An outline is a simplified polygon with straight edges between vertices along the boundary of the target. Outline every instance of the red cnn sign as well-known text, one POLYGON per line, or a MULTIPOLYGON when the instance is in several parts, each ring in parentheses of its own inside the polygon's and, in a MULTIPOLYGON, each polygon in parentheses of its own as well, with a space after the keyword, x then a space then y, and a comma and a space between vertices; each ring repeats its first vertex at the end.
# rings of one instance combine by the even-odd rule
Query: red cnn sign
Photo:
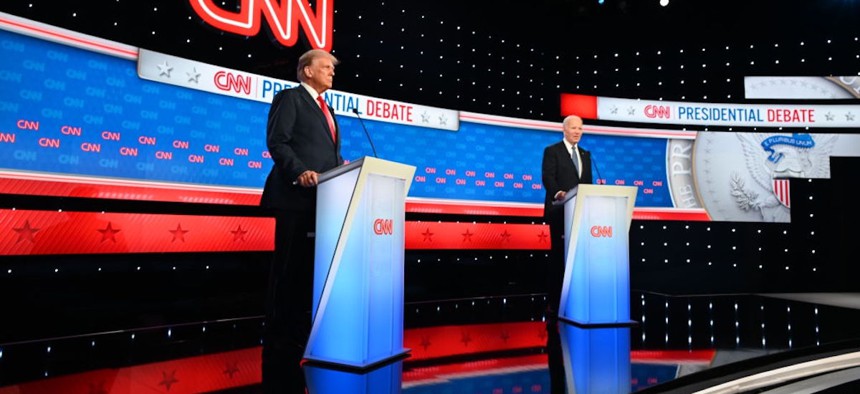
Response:
POLYGON ((667 119, 671 117, 671 107, 667 106, 647 105, 644 109, 644 113, 646 117, 651 118, 663 118, 667 119))
POLYGON ((212 0, 189 0, 190 4, 198 16, 207 23, 220 30, 244 36, 253 36, 259 33, 263 20, 265 20, 277 41, 284 46, 290 47, 296 44, 298 37, 298 30, 300 25, 307 37, 311 47, 328 51, 332 49, 333 15, 333 0, 320 0, 316 2, 316 11, 312 11, 308 2, 301 0, 239 0, 238 12, 223 10, 212 0))
POLYGON ((373 232, 378 235, 389 235, 393 234, 393 219, 376 219, 373 224, 373 232))
POLYGON ((222 71, 217 71, 214 77, 214 83, 217 88, 224 91, 232 91, 236 93, 243 93, 250 96, 253 83, 252 76, 247 76, 237 75, 230 72, 222 71))
POLYGON ((613 232, 612 226, 591 226, 590 232, 593 237, 601 237, 612 238, 612 230, 613 232))

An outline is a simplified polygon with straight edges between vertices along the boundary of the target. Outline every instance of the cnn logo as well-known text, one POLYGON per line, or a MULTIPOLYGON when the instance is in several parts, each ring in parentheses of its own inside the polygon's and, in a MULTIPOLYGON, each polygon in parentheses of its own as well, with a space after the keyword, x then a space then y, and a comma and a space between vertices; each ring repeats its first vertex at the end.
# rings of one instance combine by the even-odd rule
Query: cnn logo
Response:
POLYGON ((235 1, 225 9, 220 7, 224 3, 213 0, 189 0, 190 5, 201 19, 217 29, 244 36, 256 36, 263 25, 267 25, 268 30, 281 45, 291 47, 297 43, 299 29, 303 30, 311 47, 331 51, 332 45, 334 0, 322 0, 314 2, 314 10, 309 2, 294 0, 243 0, 235 1))
POLYGON ((593 237, 602 238, 600 237, 610 238, 614 235, 612 235, 613 230, 611 226, 591 226, 590 232, 593 237))
POLYGON ((671 112, 671 107, 667 106, 647 105, 644 109, 644 113, 646 117, 651 118, 666 118, 666 119, 670 118, 671 112))
POLYGON ((376 219, 373 223, 373 232, 378 235, 389 235, 393 234, 393 219, 376 219))

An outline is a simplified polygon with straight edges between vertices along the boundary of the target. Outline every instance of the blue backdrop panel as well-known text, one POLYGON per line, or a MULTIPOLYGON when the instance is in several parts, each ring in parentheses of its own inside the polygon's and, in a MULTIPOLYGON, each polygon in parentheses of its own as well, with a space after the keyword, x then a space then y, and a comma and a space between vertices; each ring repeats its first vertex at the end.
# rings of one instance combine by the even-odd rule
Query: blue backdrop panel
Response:
MULTIPOLYGON (((0 158, 0 169, 200 185, 262 188, 271 165, 264 139, 269 104, 152 82, 138 78, 135 62, 0 30, 0 82, 0 158)), ((461 122, 458 132, 364 120, 381 158, 417 167, 410 197, 532 203, 542 203, 544 194, 540 179, 543 148, 562 139, 561 132, 461 122)), ((636 180, 666 184, 666 139, 586 135, 581 144, 592 151, 595 165, 603 177, 631 185, 636 180)), ((372 152, 358 119, 340 114, 338 118, 342 131, 342 149, 346 160, 356 160, 372 152)), ((638 196, 637 206, 672 207, 667 187, 657 187, 652 194, 638 196)))

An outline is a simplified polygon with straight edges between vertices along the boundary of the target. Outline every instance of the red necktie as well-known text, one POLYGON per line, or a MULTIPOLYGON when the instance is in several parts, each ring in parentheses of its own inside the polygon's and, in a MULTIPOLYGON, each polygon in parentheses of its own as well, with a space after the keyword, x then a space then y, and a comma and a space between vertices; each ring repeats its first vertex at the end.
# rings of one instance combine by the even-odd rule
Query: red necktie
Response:
POLYGON ((320 107, 326 118, 327 122, 329 126, 333 141, 336 141, 336 132, 334 120, 328 108, 322 95, 319 95, 317 99, 319 103, 320 107))

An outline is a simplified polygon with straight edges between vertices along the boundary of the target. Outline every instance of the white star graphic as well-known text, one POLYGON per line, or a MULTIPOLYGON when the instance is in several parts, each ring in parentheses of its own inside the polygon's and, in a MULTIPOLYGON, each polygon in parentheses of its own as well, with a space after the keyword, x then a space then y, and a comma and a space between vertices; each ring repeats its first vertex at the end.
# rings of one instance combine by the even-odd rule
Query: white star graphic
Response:
POLYGON ((185 72, 188 76, 188 82, 192 82, 196 84, 199 83, 199 77, 202 75, 196 70, 196 66, 195 68, 193 68, 191 72, 185 72))
POLYGON ((617 107, 613 105, 610 109, 611 114, 617 114, 618 110, 618 107, 617 107))
POLYGON ((629 107, 627 111, 628 113, 628 115, 633 116, 635 113, 635 108, 631 107, 629 107))
POLYGON ((829 112, 825 114, 825 117, 827 121, 833 121, 835 117, 836 116, 832 113, 829 112))
POLYGON ((446 125, 447 123, 447 119, 444 115, 440 115, 439 118, 439 124, 442 125, 446 125))
POLYGON ((847 121, 854 121, 854 117, 855 117, 853 113, 849 112, 845 114, 845 116, 847 121))
POLYGON ((429 123, 429 121, 430 115, 425 111, 420 115, 421 117, 422 123, 429 123))
POLYGON ((169 65, 165 60, 162 64, 157 65, 157 66, 159 70, 159 76, 167 76, 167 78, 170 78, 170 73, 173 69, 173 67, 169 65))

